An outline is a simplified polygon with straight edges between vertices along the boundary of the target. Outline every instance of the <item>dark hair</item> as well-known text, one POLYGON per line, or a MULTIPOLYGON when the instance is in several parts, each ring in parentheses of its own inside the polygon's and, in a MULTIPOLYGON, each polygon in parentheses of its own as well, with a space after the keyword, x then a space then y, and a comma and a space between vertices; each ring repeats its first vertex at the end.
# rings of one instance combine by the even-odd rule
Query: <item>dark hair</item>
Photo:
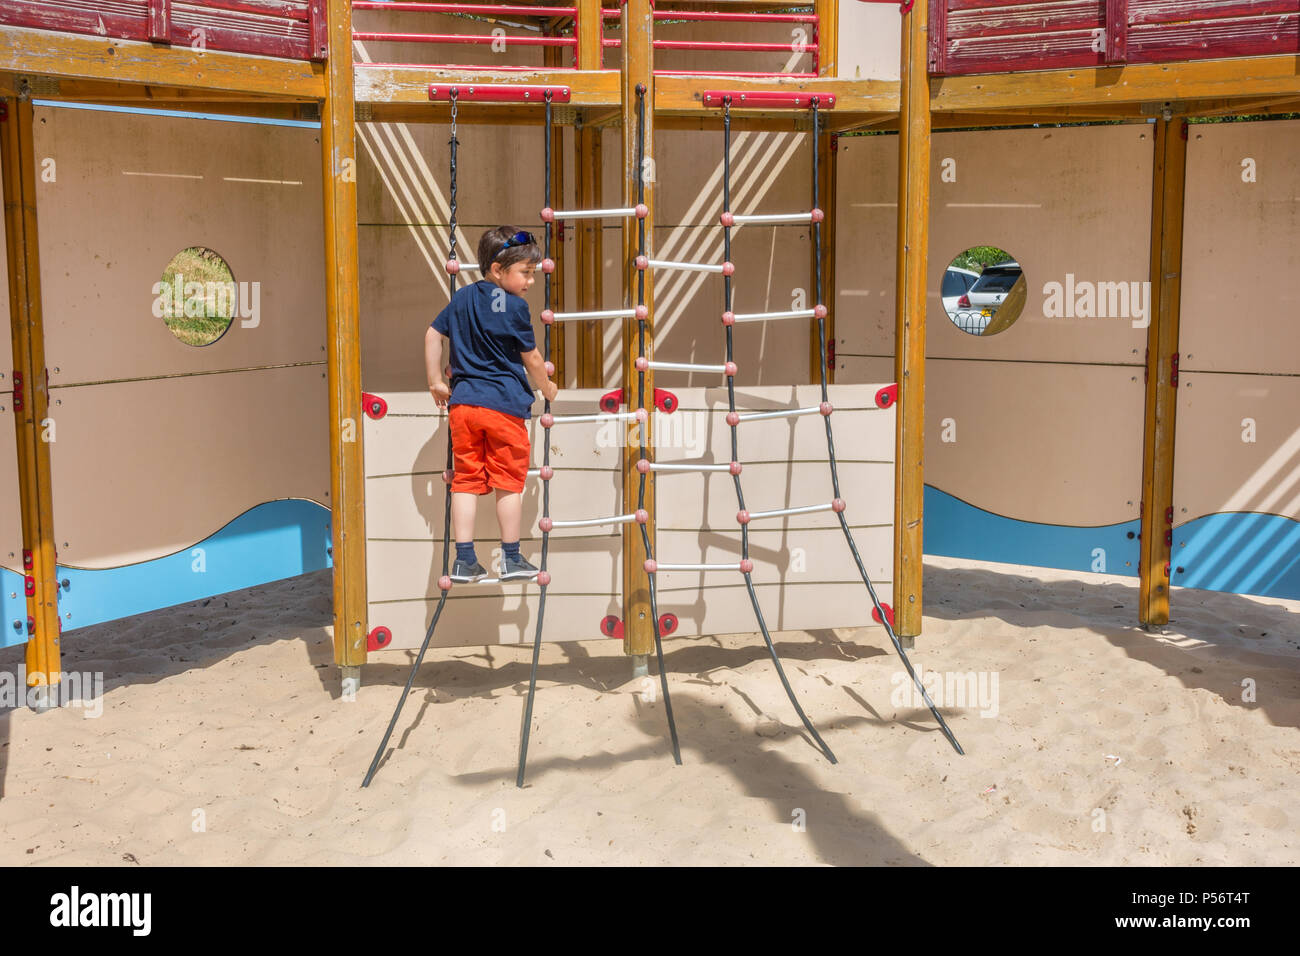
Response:
POLYGON ((505 225, 486 231, 480 238, 477 249, 479 266, 482 276, 487 277, 492 263, 498 263, 505 269, 519 262, 539 263, 542 258, 541 251, 535 243, 517 245, 506 248, 506 243, 517 233, 522 231, 513 226, 505 225))

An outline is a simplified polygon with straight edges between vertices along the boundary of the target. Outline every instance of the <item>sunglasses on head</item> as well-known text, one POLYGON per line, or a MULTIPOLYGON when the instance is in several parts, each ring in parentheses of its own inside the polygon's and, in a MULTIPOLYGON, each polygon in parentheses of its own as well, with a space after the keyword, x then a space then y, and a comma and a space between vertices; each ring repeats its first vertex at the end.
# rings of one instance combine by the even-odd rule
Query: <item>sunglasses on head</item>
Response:
POLYGON ((535 244, 535 237, 530 232, 520 231, 509 238, 493 257, 493 261, 500 256, 503 252, 512 247, 522 245, 535 244))

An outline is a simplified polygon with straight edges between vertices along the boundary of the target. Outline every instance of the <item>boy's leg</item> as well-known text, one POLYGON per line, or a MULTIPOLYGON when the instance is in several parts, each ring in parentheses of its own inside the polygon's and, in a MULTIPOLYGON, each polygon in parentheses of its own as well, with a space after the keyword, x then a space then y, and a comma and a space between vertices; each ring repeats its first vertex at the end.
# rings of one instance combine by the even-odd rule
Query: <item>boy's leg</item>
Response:
POLYGON ((485 462, 486 456, 486 438, 474 406, 457 405, 450 408, 449 415, 453 449, 454 471, 452 486, 452 528, 454 539, 458 544, 472 543, 478 496, 488 490, 485 462))
POLYGON ((453 534, 455 542, 459 544, 472 542, 478 495, 464 492, 453 492, 451 510, 453 534))
MULTIPOLYGON (((503 543, 516 542, 520 539, 520 533, 522 509, 522 493, 496 488, 496 510, 501 532, 501 539, 503 543)), ((453 510, 456 505, 453 500, 453 510)))

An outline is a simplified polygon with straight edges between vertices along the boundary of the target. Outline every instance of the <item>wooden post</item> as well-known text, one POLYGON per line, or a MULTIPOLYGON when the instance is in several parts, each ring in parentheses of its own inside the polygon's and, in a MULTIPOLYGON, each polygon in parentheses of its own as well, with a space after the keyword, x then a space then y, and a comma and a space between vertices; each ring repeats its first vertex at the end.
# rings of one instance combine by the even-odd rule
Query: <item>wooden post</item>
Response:
POLYGON ((817 72, 819 76, 834 77, 838 76, 838 14, 840 0, 815 0, 814 11, 818 18, 816 29, 818 56, 817 72))
MULTIPOLYGON (((645 84, 645 117, 644 158, 653 158, 654 101, 652 0, 627 0, 622 11, 624 65, 622 70, 623 206, 634 206, 637 201, 637 178, 643 176, 643 169, 637 166, 638 119, 636 85, 645 84)), ((630 523, 623 526, 623 585, 624 651, 629 655, 646 655, 654 651, 654 634, 649 603, 649 582, 643 566, 647 557, 638 524, 630 523)), ((645 428, 647 454, 653 459, 652 417, 643 427, 629 420, 623 457, 624 505, 626 513, 636 509, 640 477, 635 466, 639 456, 638 427, 645 428)), ((624 220, 622 274, 624 278, 624 308, 636 306, 637 273, 634 262, 638 246, 638 225, 635 217, 624 220)), ((638 374, 633 364, 638 356, 638 322, 628 318, 623 325, 623 382, 628 391, 628 408, 636 408, 638 374)), ((645 221, 647 255, 653 259, 654 181, 648 175, 645 179, 644 201, 651 210, 645 221)), ((646 325, 646 356, 653 358, 654 316, 651 270, 645 270, 645 303, 651 311, 646 325)), ((653 544, 655 523, 654 474, 647 475, 645 507, 651 517, 646 527, 653 544)), ((645 407, 653 409, 653 371, 645 373, 645 407)))
POLYGON ((922 561, 923 525, 925 371, 927 258, 930 187, 931 121, 927 64, 927 2, 918 2, 902 18, 899 187, 896 294, 897 301, 895 374, 900 389, 897 410, 893 585, 896 633, 907 647, 922 630, 922 561))
POLYGON ((577 70, 597 70, 601 68, 603 59, 603 21, 601 13, 601 0, 576 0, 576 13, 575 28, 577 43, 577 70))
MULTIPOLYGON (((551 254, 555 267, 551 277, 551 308, 555 311, 563 311, 565 307, 565 275, 567 252, 564 222, 554 224, 551 254)), ((564 208, 564 127, 557 123, 553 127, 550 160, 551 179, 550 186, 553 207, 564 208)), ((566 356, 566 323, 561 322, 553 324, 551 338, 551 357, 555 370, 553 378, 563 388, 567 376, 566 356)), ((546 47, 543 53, 544 64, 552 68, 564 68, 563 58, 570 55, 568 48, 546 47)), ((554 31, 548 26, 544 32, 550 36, 554 31)))
MULTIPOLYGON (((579 220, 574 230, 577 239, 578 311, 603 309, 603 225, 599 220, 579 220)), ((602 129, 585 126, 575 129, 575 166, 577 205, 581 208, 602 208, 602 129)), ((578 387, 597 388, 604 386, 604 324, 601 319, 579 322, 577 347, 578 387)))
POLYGON ((345 682, 359 680, 359 666, 366 661, 367 604, 364 497, 359 336, 356 161, 354 115, 351 0, 328 0, 328 59, 325 67, 326 95, 322 108, 321 139, 323 168, 327 325, 327 378, 330 448, 335 662, 342 667, 345 682))
POLYGON ((1139 622, 1149 627, 1168 624, 1173 499, 1173 479, 1183 226, 1187 137, 1187 120, 1158 118, 1155 124, 1150 275, 1152 294, 1148 343, 1139 560, 1140 595, 1139 622))
MULTIPOLYGON (((824 132, 819 139, 818 193, 820 206, 826 216, 822 223, 822 266, 824 303, 828 308, 828 314, 824 321, 827 356, 827 383, 835 383, 836 350, 835 325, 837 299, 835 270, 836 240, 835 218, 838 134, 824 132)), ((810 320, 810 381, 815 383, 820 380, 820 343, 816 318, 810 320)), ((810 292, 810 301, 815 293, 813 288, 810 292)), ((815 276, 816 262, 813 266, 815 276)))
MULTIPOLYGON (((54 687, 61 679, 56 542, 53 521, 50 448, 43 436, 49 414, 49 395, 44 343, 36 201, 36 175, 33 138, 34 112, 30 98, 11 98, 0 103, 5 115, 0 125, 0 159, 2 163, 13 364, 13 394, 22 531, 23 570, 28 619, 33 626, 28 635, 25 660, 27 686, 54 687)), ((37 706, 42 709, 55 703, 47 690, 37 706)))

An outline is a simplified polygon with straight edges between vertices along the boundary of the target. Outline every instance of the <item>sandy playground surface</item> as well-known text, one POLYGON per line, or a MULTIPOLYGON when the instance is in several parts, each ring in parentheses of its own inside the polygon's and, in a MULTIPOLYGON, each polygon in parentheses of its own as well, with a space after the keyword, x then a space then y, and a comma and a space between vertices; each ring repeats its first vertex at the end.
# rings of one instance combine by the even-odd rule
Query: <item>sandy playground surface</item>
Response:
MULTIPOLYGON (((331 643, 329 570, 70 633, 64 644, 64 671, 103 671, 102 714, 67 707, 38 715, 21 706, 0 711, 0 862, 6 865, 297 864, 1081 864, 1085 865, 1296 864, 1300 748, 1300 603, 1176 590, 1173 623, 1160 635, 1135 628, 1136 580, 932 558, 926 564, 926 622, 912 659, 928 672, 983 672, 987 697, 941 707, 967 755, 953 753, 926 710, 903 697, 898 660, 878 627, 774 635, 802 704, 840 760, 831 766, 812 745, 781 690, 759 634, 667 640, 665 648, 684 764, 672 765, 661 701, 648 699, 615 641, 544 646, 526 789, 515 789, 514 774, 530 647, 436 649, 425 659, 386 760, 369 790, 358 788, 408 672, 412 651, 373 654, 355 703, 341 702, 331 643)), ((0 651, 0 671, 17 671, 22 648, 0 651)))

